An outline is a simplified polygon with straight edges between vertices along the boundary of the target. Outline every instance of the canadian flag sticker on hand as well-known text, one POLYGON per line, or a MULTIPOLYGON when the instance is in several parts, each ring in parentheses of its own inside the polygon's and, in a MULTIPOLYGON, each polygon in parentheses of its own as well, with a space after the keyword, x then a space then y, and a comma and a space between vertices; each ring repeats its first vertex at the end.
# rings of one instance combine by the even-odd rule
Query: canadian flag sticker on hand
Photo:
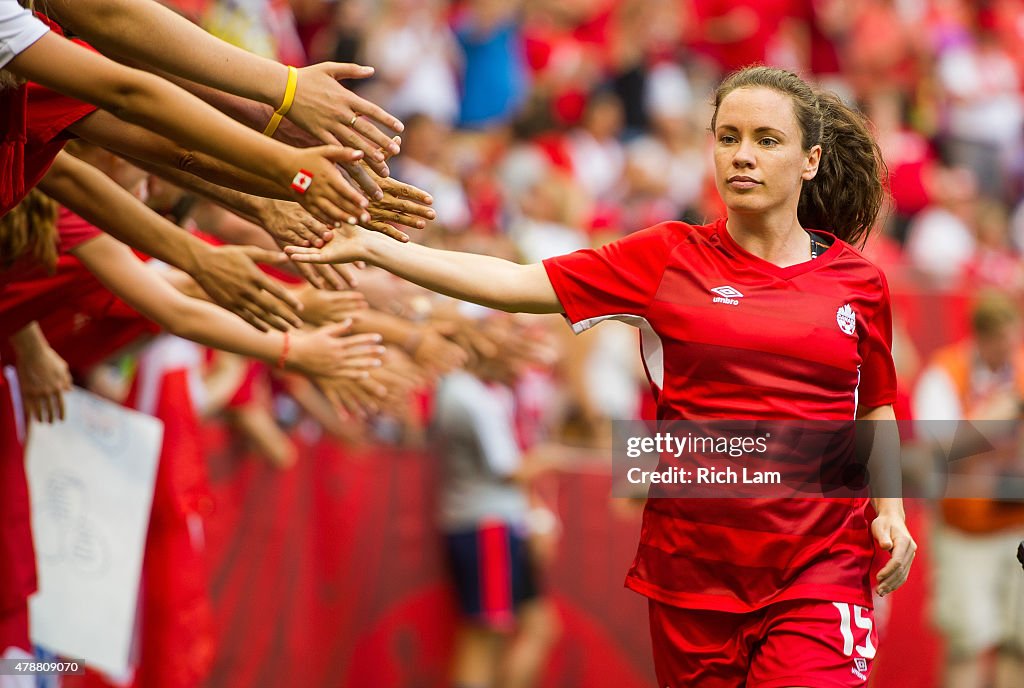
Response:
POLYGON ((291 188, 298 193, 303 194, 306 192, 312 183, 313 179, 313 175, 308 170, 300 169, 294 177, 291 183, 291 188))

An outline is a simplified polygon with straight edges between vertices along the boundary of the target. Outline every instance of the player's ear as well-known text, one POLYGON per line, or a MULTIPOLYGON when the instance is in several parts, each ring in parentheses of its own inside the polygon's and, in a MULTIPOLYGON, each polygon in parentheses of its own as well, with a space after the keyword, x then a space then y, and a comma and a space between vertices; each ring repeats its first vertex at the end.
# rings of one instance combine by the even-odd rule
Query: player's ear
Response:
POLYGON ((817 174, 822 152, 821 145, 815 145, 807 152, 803 170, 801 176, 806 181, 813 179, 817 174))

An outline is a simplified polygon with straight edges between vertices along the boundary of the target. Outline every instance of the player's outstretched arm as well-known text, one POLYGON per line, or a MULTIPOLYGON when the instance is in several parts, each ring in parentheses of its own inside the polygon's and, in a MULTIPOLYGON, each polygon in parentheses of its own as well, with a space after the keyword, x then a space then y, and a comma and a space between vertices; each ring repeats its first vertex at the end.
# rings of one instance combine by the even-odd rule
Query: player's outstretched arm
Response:
POLYGON ((364 261, 433 291, 488 307, 511 312, 544 313, 562 313, 563 309, 542 264, 522 265, 491 256, 440 250, 410 243, 401 243, 376 232, 346 226, 338 230, 334 239, 321 248, 290 246, 285 249, 293 261, 315 263, 337 263, 364 261))

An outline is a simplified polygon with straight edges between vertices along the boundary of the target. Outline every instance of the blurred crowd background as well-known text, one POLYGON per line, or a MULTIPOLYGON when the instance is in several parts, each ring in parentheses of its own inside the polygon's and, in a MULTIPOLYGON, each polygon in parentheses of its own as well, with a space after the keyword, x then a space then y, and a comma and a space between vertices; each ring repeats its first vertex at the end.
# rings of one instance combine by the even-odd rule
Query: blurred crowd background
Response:
MULTIPOLYGON (((859 105, 872 121, 888 168, 891 197, 864 251, 886 271, 893 295, 901 417, 912 416, 914 386, 935 352, 970 335, 975 297, 995 290, 1017 305, 1024 287, 1024 0, 336 0, 166 0, 168 4, 223 39, 294 66, 327 60, 373 65, 375 77, 350 86, 405 121, 401 155, 391 162, 392 175, 431 192, 438 218, 412 240, 531 262, 607 241, 661 221, 711 222, 725 213, 710 175, 710 96, 718 80, 732 69, 759 61, 796 70, 859 105)), ((195 651, 213 654, 207 685, 333 685, 444 686, 454 618, 427 488, 441 479, 425 438, 435 373, 449 368, 442 346, 405 356, 393 369, 411 383, 370 421, 332 419, 297 382, 271 378, 245 401, 260 407, 256 415, 233 411, 207 418, 205 447, 212 486, 199 507, 208 521, 215 641, 195 651)), ((608 497, 607 454, 611 420, 641 417, 648 402, 634 331, 613 322, 574 340, 559 320, 526 318, 490 328, 493 341, 507 344, 519 444, 559 443, 594 455, 590 462, 573 459, 536 480, 533 499, 545 589, 557 612, 547 630, 552 651, 541 686, 644 686, 651 676, 643 600, 620 588, 640 524, 636 507, 608 497)), ((879 611, 882 646, 874 686, 941 686, 948 640, 935 630, 928 544, 934 509, 910 503, 911 527, 923 547, 910 584, 879 611)), ((465 344, 442 314, 451 305, 391 278, 366 276, 368 301, 375 306, 465 344)), ((150 205, 181 209, 199 229, 216 211, 200 202, 186 203, 152 181, 150 205)))

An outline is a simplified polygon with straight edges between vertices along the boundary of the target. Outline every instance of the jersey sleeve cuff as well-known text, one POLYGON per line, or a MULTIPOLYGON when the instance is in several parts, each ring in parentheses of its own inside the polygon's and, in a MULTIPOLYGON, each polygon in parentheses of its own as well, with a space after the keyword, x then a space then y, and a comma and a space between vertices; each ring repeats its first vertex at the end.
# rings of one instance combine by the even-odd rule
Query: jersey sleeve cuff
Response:
POLYGON ((542 261, 552 287, 555 292, 564 311, 564 316, 574 333, 578 334, 588 328, 581 325, 585 318, 580 311, 579 307, 571 295, 571 291, 562 271, 554 259, 546 259, 542 261))

